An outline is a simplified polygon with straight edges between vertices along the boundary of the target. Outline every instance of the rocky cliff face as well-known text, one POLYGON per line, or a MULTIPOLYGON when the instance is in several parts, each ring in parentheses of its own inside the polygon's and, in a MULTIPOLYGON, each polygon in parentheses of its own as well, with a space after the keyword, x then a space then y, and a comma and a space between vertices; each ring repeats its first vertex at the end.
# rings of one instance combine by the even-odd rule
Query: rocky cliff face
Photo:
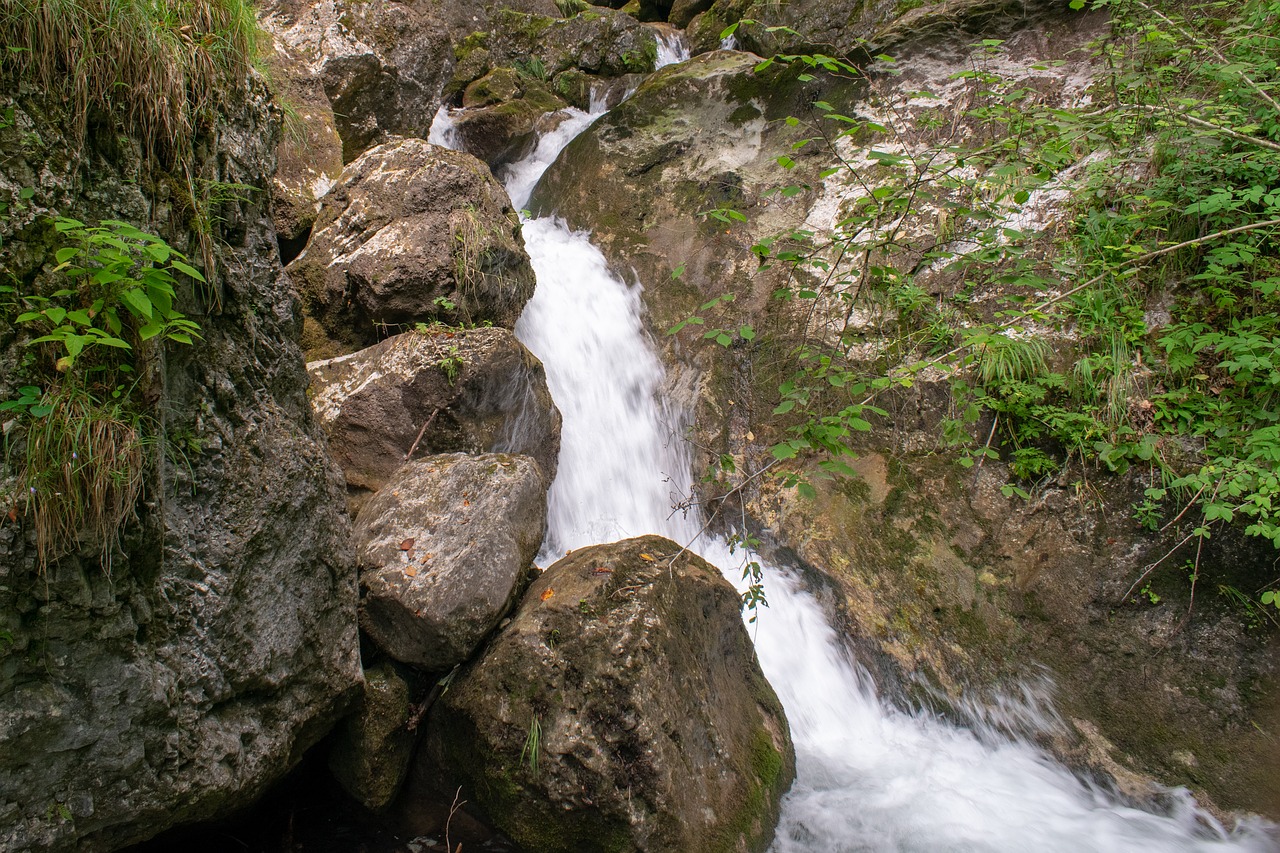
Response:
MULTIPOLYGON (((197 187, 237 187, 230 200, 195 196, 108 125, 93 125, 82 147, 60 107, 28 91, 10 101, 15 121, 2 132, 9 157, 0 167, 0 187, 37 189, 33 199, 3 222, 3 269, 24 293, 50 288, 54 239, 46 217, 55 213, 86 220, 121 219, 157 232, 198 258, 190 226, 207 221, 217 269, 209 293, 181 307, 202 326, 203 339, 190 348, 171 348, 156 365, 150 402, 161 429, 155 441, 137 520, 124 531, 123 551, 107 566, 88 553, 72 553, 39 571, 31 527, 19 499, 0 526, 0 801, 0 846, 7 850, 108 850, 249 803, 334 724, 361 683, 355 620, 356 590, 341 476, 329 458, 306 397, 307 376, 297 344, 299 318, 294 290, 282 274, 266 204, 278 124, 259 87, 234 115, 221 115, 197 142, 197 187)), ((12 398, 25 349, 7 311, 0 320, 0 397, 12 398)), ((22 458, 20 444, 6 457, 5 478, 22 458)))

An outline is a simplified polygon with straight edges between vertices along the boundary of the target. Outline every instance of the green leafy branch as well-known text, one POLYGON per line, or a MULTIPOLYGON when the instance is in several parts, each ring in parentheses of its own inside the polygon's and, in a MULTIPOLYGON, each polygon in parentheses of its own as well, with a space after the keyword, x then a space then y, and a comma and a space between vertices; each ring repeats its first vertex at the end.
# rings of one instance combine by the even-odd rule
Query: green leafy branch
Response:
POLYGON ((147 448, 156 435, 152 420, 135 399, 141 345, 191 344, 201 336, 199 326, 175 308, 181 278, 202 282, 203 277, 182 254, 160 238, 124 222, 107 219, 94 227, 70 218, 57 218, 54 231, 69 242, 55 252, 54 280, 65 285, 48 294, 24 295, 14 324, 29 331, 27 346, 47 353, 29 370, 31 383, 19 387, 17 397, 0 403, 0 411, 18 415, 23 427, 15 433, 25 445, 21 497, 34 517, 40 566, 78 546, 97 547, 104 568, 109 568, 121 531, 132 515, 143 484, 147 448))

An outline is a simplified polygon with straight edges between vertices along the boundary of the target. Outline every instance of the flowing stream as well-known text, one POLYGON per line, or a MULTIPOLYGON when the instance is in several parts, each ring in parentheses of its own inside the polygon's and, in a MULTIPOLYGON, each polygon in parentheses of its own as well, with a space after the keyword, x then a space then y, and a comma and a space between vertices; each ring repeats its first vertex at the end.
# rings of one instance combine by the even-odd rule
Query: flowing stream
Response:
MULTIPOLYGON (((751 628, 762 667, 785 707, 797 753, 797 780, 785 800, 773 852, 836 853, 840 851, 1276 851, 1272 827, 1259 819, 1228 830, 1196 805, 1187 792, 1169 792, 1170 807, 1160 814, 1131 807, 1107 791, 1081 780, 1033 745, 987 726, 960 727, 923 712, 898 710, 879 698, 866 671, 848 656, 819 605, 789 571, 765 565, 767 605, 751 628)), ((702 521, 692 513, 672 512, 672 504, 691 492, 691 465, 683 436, 684 416, 662 399, 664 369, 642 325, 641 284, 628 284, 612 272, 586 232, 575 232, 553 217, 525 220, 523 236, 537 276, 537 289, 516 327, 517 335, 546 366, 548 385, 564 419, 559 470, 549 495, 549 531, 539 560, 548 564, 570 549, 653 532, 689 544, 737 584, 742 560, 721 538, 699 534, 702 521)), ((506 169, 503 177, 516 209, 524 208, 542 173, 570 140, 603 112, 572 110, 525 160, 506 169)), ((441 114, 440 137, 447 136, 448 113, 441 114)))

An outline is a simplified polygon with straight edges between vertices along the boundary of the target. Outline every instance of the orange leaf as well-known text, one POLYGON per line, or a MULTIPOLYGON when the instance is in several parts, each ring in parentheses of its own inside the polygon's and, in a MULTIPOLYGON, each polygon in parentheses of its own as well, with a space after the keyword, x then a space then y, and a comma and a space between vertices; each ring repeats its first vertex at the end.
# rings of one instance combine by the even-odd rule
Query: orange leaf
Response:
POLYGON ((417 567, 409 566, 404 569, 404 573, 409 577, 415 577, 417 573, 417 567))
POLYGON ((399 549, 403 551, 409 551, 413 549, 415 543, 415 539, 411 537, 403 540, 400 544, 399 549))
POLYGON ((640 553, 640 558, 645 561, 650 562, 654 561, 656 559, 652 555, 645 553, 640 553))
POLYGON ((543 601, 545 601, 552 597, 555 593, 553 588, 549 587, 541 593, 540 598, 543 601))

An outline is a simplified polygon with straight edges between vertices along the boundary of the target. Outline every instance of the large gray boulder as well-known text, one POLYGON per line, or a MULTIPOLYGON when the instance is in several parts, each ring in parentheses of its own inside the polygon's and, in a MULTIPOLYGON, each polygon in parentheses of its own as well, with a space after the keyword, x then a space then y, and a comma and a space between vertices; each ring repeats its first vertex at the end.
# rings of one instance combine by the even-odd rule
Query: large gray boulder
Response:
POLYGON ((426 137, 440 100, 441 89, 451 73, 453 57, 448 30, 430 0, 271 0, 261 9, 260 22, 276 41, 301 57, 322 84, 332 106, 343 145, 344 160, 350 162, 362 152, 392 136, 426 137))
MULTIPOLYGON (((296 341, 297 295, 281 271, 265 200, 274 168, 273 140, 278 128, 259 85, 247 103, 217 118, 217 131, 198 144, 197 175, 257 189, 213 208, 208 297, 217 296, 217 311, 193 295, 183 309, 200 324, 203 338, 189 347, 172 346, 148 366, 146 414, 165 427, 156 433, 137 520, 124 527, 115 557, 104 566, 99 547, 63 555, 40 573, 30 521, 18 505, 0 524, 0 850, 116 850, 181 823, 212 819, 245 807, 282 776, 340 719, 362 683, 356 628, 357 588, 341 474, 329 457, 305 394, 308 379, 296 341)), ((0 130, 0 183, 40 188, 22 217, 0 222, 0 267, 41 289, 56 287, 54 239, 35 218, 51 209, 87 221, 122 219, 163 234, 192 257, 201 257, 180 197, 144 193, 177 182, 124 136, 77 143, 75 119, 61 102, 33 93, 13 102, 15 125, 0 130)), ((0 319, 0 399, 9 399, 31 352, 0 319)), ((1 483, 23 456, 14 445, 0 464, 1 483)))
POLYGON ((356 353, 309 365, 312 381, 312 404, 329 435, 332 454, 344 470, 354 507, 380 489, 413 452, 418 457, 450 452, 499 452, 529 455, 536 460, 548 487, 556 472, 560 445, 561 416, 548 391, 542 364, 507 330, 494 328, 452 330, 436 327, 424 333, 408 332, 356 353))
POLYGON ((410 462, 362 509, 355 522, 354 539, 361 571, 362 603, 361 628, 381 648, 395 659, 432 671, 446 671, 466 659, 514 604, 520 585, 542 541, 546 518, 546 492, 537 463, 529 457, 494 454, 475 456, 448 454, 410 462))
POLYGON ((369 345, 406 324, 436 320, 455 325, 487 322, 511 328, 533 291, 536 280, 520 235, 519 221, 505 192, 482 162, 470 155, 437 147, 418 138, 377 146, 346 167, 337 186, 327 195, 306 251, 289 265, 314 325, 303 342, 316 354, 331 355, 369 345))
POLYGON ((456 679, 429 715, 428 732, 416 771, 450 794, 455 790, 524 848, 542 853, 606 851, 761 851, 771 841, 781 798, 794 777, 794 753, 781 705, 762 675, 739 611, 739 596, 712 566, 666 539, 652 536, 578 550, 555 564, 531 585, 512 621, 456 679))

